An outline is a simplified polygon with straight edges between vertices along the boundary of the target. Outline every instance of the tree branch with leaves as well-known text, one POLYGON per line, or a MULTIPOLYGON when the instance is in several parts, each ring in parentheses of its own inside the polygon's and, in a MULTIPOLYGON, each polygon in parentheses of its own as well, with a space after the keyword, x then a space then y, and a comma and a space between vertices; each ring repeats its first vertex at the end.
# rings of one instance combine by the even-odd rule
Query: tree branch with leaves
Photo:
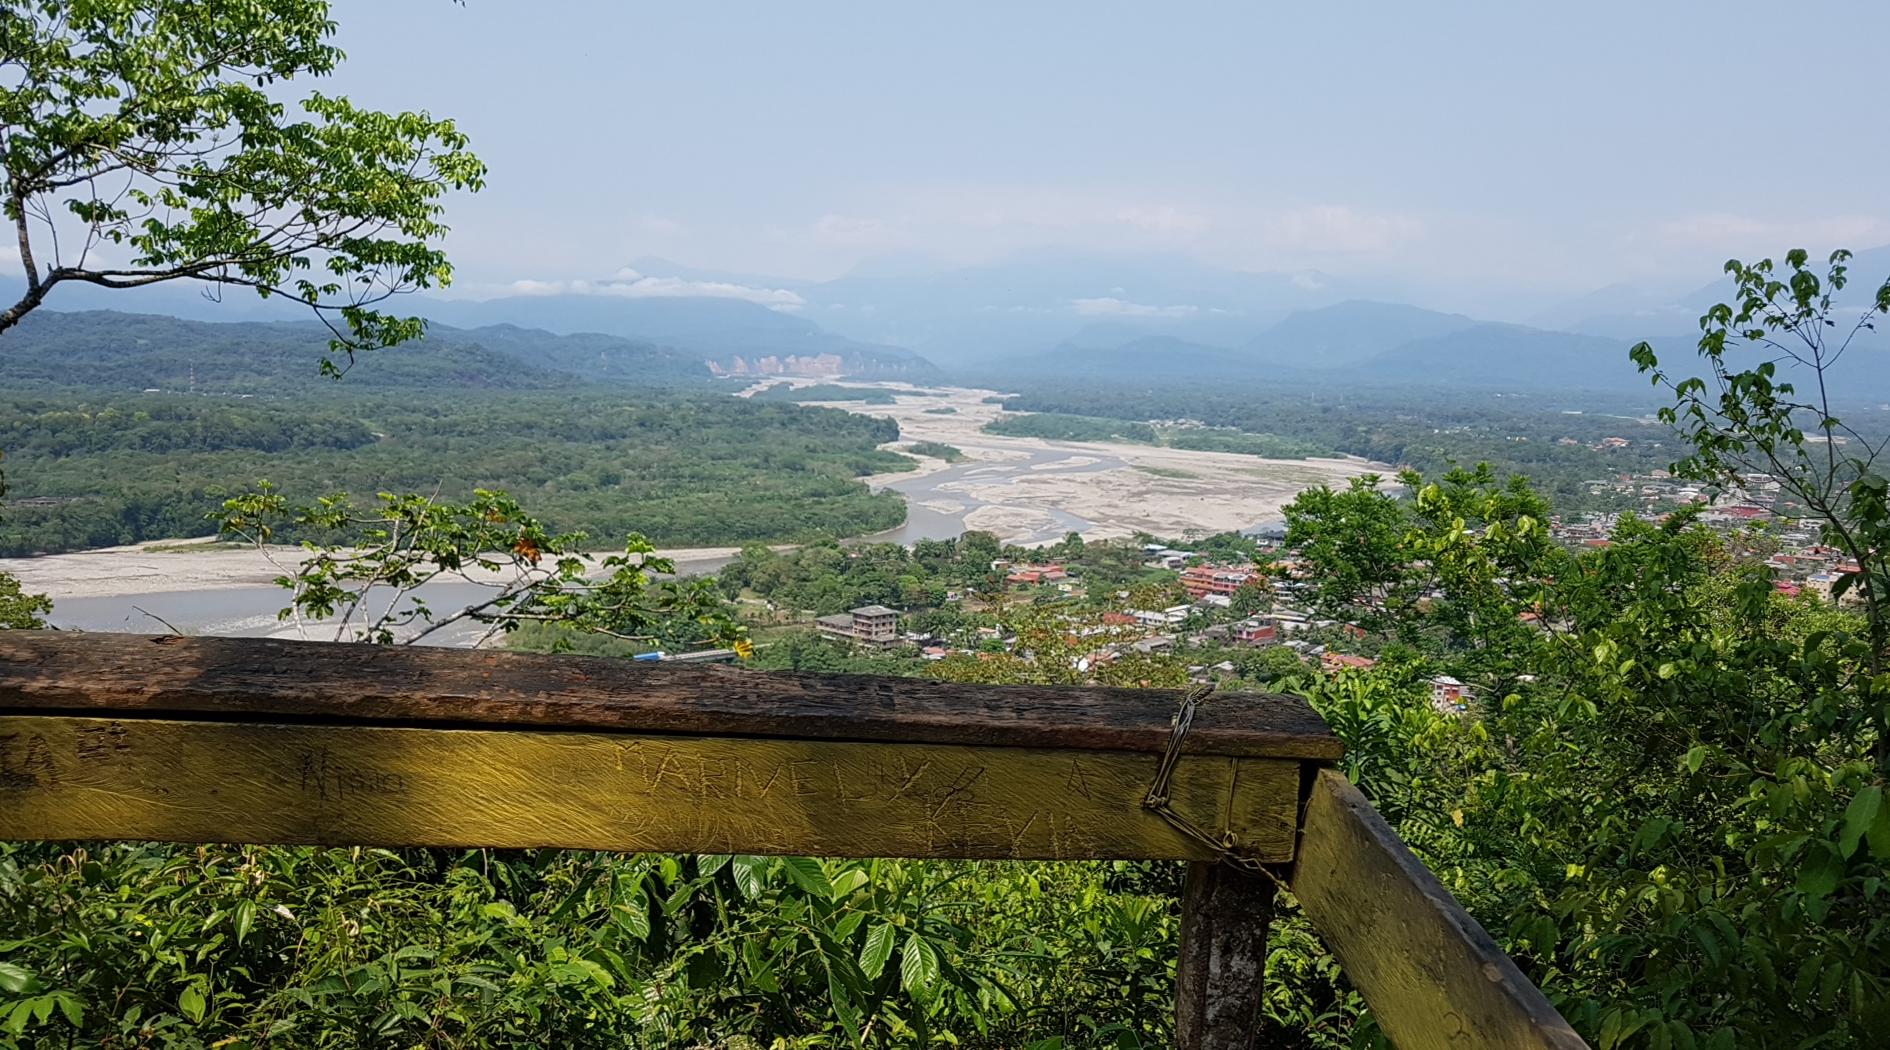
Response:
POLYGON ((307 306, 332 331, 331 351, 343 358, 419 336, 423 322, 378 309, 398 293, 449 284, 452 270, 440 247, 444 195, 482 187, 485 169, 453 122, 423 113, 383 113, 357 107, 344 98, 313 92, 291 107, 277 97, 287 82, 331 74, 342 60, 326 0, 257 0, 212 4, 167 0, 26 0, 0 8, 0 207, 16 242, 26 287, 15 302, 0 307, 0 334, 17 324, 63 284, 123 289, 176 281, 252 289, 264 297, 281 296, 307 306))
POLYGON ((413 494, 380 493, 371 508, 359 508, 347 495, 325 496, 309 507, 294 508, 269 482, 226 500, 217 518, 220 534, 256 547, 282 571, 275 582, 291 595, 279 617, 294 621, 305 635, 318 628, 335 640, 409 645, 422 643, 454 625, 478 625, 477 646, 528 623, 545 623, 630 641, 655 643, 681 621, 710 641, 749 651, 745 633, 710 580, 658 579, 675 573, 673 561, 660 557, 641 535, 630 536, 622 552, 595 559, 583 553, 583 533, 553 533, 505 493, 479 490, 464 504, 413 494), (425 588, 445 582, 481 587, 480 596, 455 608, 435 610, 425 588), (307 540, 290 556, 275 541, 290 528, 325 541, 307 540))
POLYGON ((1842 551, 1855 567, 1833 586, 1834 598, 1855 592, 1863 608, 1865 636, 1849 647, 1862 676, 1869 722, 1856 729, 1872 733, 1878 766, 1890 771, 1890 525, 1890 482, 1878 468, 1890 437, 1873 441, 1842 420, 1833 401, 1837 367, 1849 354, 1867 352, 1858 343, 1890 310, 1890 280, 1886 280, 1860 303, 1844 304, 1837 298, 1849 284, 1850 251, 1836 250, 1815 270, 1806 250, 1788 251, 1782 267, 1767 259, 1748 265, 1733 259, 1724 268, 1735 284, 1732 302, 1715 305, 1702 316, 1698 354, 1707 375, 1678 379, 1663 369, 1652 347, 1643 341, 1631 350, 1631 359, 1675 400, 1658 413, 1691 447, 1691 453, 1673 467, 1675 473, 1743 493, 1751 475, 1767 475, 1805 511, 1799 516, 1817 527, 1825 543, 1842 551))

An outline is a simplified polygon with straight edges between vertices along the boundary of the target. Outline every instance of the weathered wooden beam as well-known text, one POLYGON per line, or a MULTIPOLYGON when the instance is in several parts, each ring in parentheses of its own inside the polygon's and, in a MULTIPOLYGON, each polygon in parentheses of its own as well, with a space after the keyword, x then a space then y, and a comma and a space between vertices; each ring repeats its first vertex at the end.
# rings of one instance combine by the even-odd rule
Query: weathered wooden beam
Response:
POLYGON ((1276 892, 1273 881, 1220 863, 1196 862, 1189 864, 1184 886, 1177 966, 1176 1046, 1181 1050, 1251 1050, 1255 1045, 1261 1022, 1267 943, 1276 892))
MULTIPOLYGON (((704 853, 1046 859, 1197 859, 1209 852, 1141 806, 1159 756, 1133 752, 606 733, 91 718, 53 715, 0 716, 0 839, 145 839, 165 841, 573 848, 704 853)), ((1217 834, 1228 829, 1258 861, 1288 860, 1294 847, 1299 763, 1289 760, 1187 755, 1172 784, 1174 809, 1217 834)))
MULTIPOLYGON (((650 663, 570 656, 250 639, 0 631, 0 712, 90 714, 108 717, 187 717, 546 728, 1157 752, 1164 750, 1181 690, 969 685, 893 677, 750 672, 728 667, 650 663)), ((1187 753, 1326 760, 1340 757, 1342 745, 1302 700, 1282 696, 1234 693, 1213 699, 1184 741, 1187 753)))
POLYGON ((1400 840, 1359 791, 1340 772, 1319 770, 1307 805, 1300 849, 1290 883, 1295 897, 1369 1004, 1381 1028, 1400 1050, 1585 1050, 1586 1044, 1477 923, 1400 840))

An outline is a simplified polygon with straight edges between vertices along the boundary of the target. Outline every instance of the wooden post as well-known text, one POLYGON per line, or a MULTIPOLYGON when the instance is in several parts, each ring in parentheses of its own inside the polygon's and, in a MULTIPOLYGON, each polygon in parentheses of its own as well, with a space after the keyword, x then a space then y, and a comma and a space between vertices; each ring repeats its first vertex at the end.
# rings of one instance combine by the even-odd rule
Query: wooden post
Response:
POLYGON ((1268 934, 1274 907, 1276 885, 1264 877, 1248 874, 1221 862, 1190 862, 1185 880, 1177 973, 1176 1046, 1181 1050, 1250 1050, 1255 1047, 1260 1023, 1268 934))

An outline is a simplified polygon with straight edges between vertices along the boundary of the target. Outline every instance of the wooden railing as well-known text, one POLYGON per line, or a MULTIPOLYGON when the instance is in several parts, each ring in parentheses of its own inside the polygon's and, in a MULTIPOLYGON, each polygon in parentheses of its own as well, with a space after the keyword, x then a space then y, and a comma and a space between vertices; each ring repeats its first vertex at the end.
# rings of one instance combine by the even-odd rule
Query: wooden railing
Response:
POLYGON ((1254 1047, 1275 889, 1289 887, 1399 1048, 1576 1048, 1585 1044, 1332 765, 1342 745, 1302 700, 1241 693, 1213 697, 1179 738, 1170 731, 1180 691, 970 685, 898 678, 763 673, 588 658, 236 639, 0 631, 0 839, 144 839, 165 841, 492 847, 922 858, 1189 860, 1178 963, 1177 1045, 1192 1050, 1254 1047))

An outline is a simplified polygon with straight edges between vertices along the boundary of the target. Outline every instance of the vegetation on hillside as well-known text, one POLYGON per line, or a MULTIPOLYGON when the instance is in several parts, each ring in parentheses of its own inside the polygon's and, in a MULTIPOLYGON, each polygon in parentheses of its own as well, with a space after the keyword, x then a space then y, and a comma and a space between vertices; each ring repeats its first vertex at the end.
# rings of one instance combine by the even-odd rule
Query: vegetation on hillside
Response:
POLYGON ((213 533, 206 516, 228 497, 263 476, 298 496, 342 490, 364 500, 381 491, 436 493, 445 499, 464 499, 480 488, 512 491, 557 531, 611 537, 637 531, 666 546, 797 540, 817 534, 860 534, 898 525, 905 513, 896 494, 871 494, 857 477, 913 468, 912 459, 876 448, 898 437, 896 424, 834 410, 761 403, 710 393, 652 390, 539 393, 460 392, 431 397, 357 394, 350 378, 321 400, 233 400, 170 395, 0 397, 0 434, 14 491, 0 527, 0 555, 58 551, 213 533))
POLYGON ((968 459, 961 449, 946 443, 934 441, 917 441, 905 446, 904 451, 916 455, 942 459, 953 464, 968 459))
POLYGON ((41 310, 6 335, 6 351, 0 354, 0 383, 10 392, 37 390, 85 393, 158 391, 216 397, 317 398, 360 387, 430 391, 571 389, 600 381, 648 386, 705 385, 712 377, 700 359, 646 343, 603 335, 558 335, 506 325, 469 330, 432 326, 424 337, 357 359, 339 387, 314 364, 326 346, 328 331, 316 323, 197 322, 162 316, 99 311, 68 313, 41 310))
POLYGON ((843 386, 835 384, 818 384, 799 386, 784 382, 775 384, 751 395, 753 399, 799 402, 862 402, 868 404, 894 404, 895 394, 886 390, 843 386))
POLYGON ((990 434, 1072 441, 1128 441, 1144 443, 1155 443, 1155 429, 1147 424, 1094 416, 1073 415, 1053 412, 1035 412, 1026 414, 1007 414, 986 424, 983 429, 990 434))
POLYGON ((1125 421, 1130 418, 1122 408, 1109 417, 1046 412, 1005 415, 985 425, 987 433, 1075 441, 1124 441, 1200 451, 1229 452, 1273 458, 1299 458, 1331 454, 1331 449, 1314 441, 1263 432, 1245 431, 1232 426, 1164 425, 1125 421))

